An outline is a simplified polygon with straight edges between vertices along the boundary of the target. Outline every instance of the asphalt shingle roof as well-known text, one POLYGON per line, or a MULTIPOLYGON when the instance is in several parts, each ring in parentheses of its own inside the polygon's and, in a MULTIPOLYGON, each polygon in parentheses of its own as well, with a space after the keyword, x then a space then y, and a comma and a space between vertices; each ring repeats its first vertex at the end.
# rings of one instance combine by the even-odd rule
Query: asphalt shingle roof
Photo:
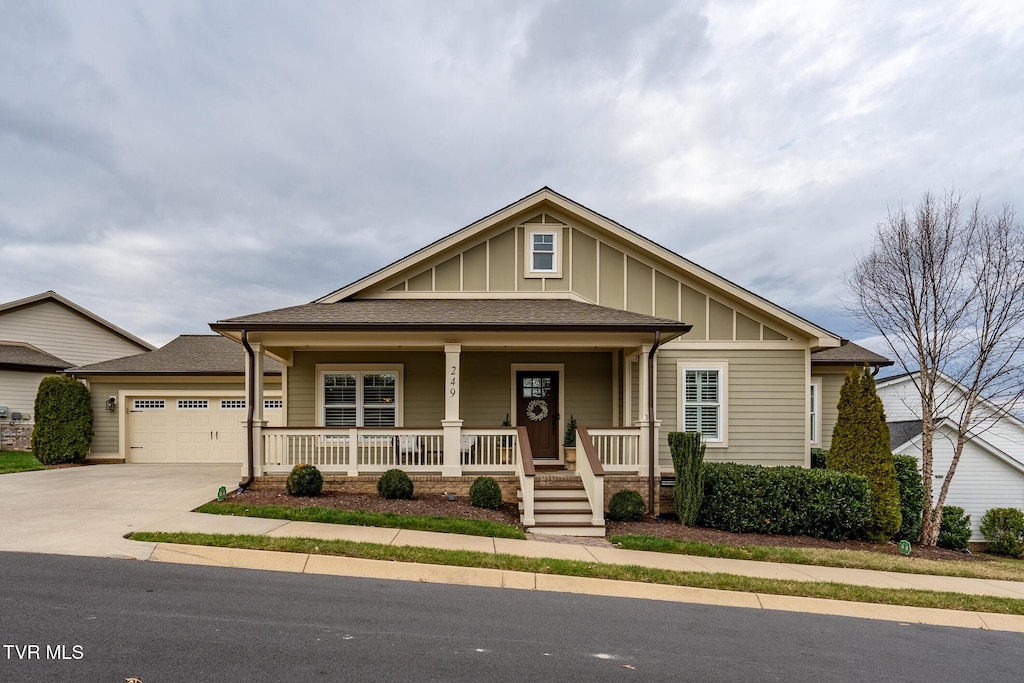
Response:
POLYGON ((49 369, 49 370, 66 368, 70 366, 68 362, 28 344, 15 342, 0 342, 0 366, 30 368, 49 369))
POLYGON ((841 346, 821 350, 811 354, 812 363, 826 365, 846 365, 866 363, 870 365, 891 366, 894 362, 865 348, 851 342, 845 341, 841 346))
POLYGON ((909 421, 891 421, 887 423, 890 435, 890 448, 895 449, 921 434, 922 430, 922 420, 911 420, 909 421))
MULTIPOLYGON (((244 375, 245 363, 245 352, 241 345, 221 335, 181 335, 158 350, 66 370, 68 374, 82 375, 101 374, 120 374, 143 375, 149 374, 210 375, 244 375)), ((281 374, 280 363, 270 358, 264 358, 265 374, 281 374)))
POLYGON ((211 325, 215 329, 262 329, 279 328, 356 330, 361 329, 403 328, 440 329, 532 329, 657 330, 681 332, 690 329, 686 323, 565 299, 381 299, 377 300, 348 300, 326 304, 313 303, 243 316, 220 321, 211 325))

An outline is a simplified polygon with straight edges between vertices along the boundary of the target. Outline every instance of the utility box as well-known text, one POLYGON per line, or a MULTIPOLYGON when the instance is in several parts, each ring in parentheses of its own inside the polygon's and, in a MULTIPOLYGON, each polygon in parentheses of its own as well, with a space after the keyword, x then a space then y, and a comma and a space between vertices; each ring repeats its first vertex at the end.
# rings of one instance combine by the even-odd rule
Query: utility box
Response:
POLYGON ((9 411, 7 406, 0 406, 0 420, 4 420, 8 419, 9 415, 9 411))

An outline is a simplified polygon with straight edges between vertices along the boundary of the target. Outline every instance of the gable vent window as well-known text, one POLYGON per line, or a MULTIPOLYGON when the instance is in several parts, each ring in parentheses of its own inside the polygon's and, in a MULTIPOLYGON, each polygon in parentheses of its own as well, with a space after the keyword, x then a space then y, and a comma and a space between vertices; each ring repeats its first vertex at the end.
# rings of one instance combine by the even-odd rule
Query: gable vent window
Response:
POLYGON ((176 401, 178 410, 205 410, 209 408, 209 401, 204 399, 203 400, 197 399, 180 399, 176 401))
POLYGON ((246 409, 246 401, 243 399, 224 399, 220 401, 220 408, 225 410, 246 409))
POLYGON ((133 410, 160 410, 165 409, 165 400, 161 399, 135 399, 133 402, 133 410))

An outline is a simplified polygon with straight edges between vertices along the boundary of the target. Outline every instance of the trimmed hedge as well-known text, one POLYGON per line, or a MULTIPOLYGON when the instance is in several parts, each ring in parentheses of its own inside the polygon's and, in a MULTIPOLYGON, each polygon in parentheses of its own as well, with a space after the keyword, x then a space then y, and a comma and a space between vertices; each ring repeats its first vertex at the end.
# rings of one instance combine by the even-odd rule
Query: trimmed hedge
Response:
POLYGON ((769 467, 723 463, 706 463, 704 467, 705 495, 698 523, 702 526, 738 533, 801 535, 837 540, 860 536, 871 519, 870 489, 866 477, 829 470, 794 467, 769 467))
POLYGON ((908 455, 894 454, 893 458, 898 488, 902 523, 900 528, 892 538, 897 541, 906 540, 916 544, 920 539, 922 528, 922 516, 925 498, 924 489, 921 473, 918 468, 917 459, 908 455))
POLYGON ((1015 508, 994 508, 987 511, 981 520, 980 531, 988 542, 988 551, 995 554, 1019 557, 1024 553, 1024 512, 1015 508))
POLYGON ((640 520, 646 515, 647 507, 640 493, 632 489, 624 489, 617 492, 611 497, 608 508, 608 518, 612 521, 622 521, 627 522, 640 520))
POLYGON ((382 498, 389 499, 413 499, 414 487, 413 483, 407 474, 403 470, 395 468, 387 471, 381 476, 377 483, 377 489, 378 493, 382 498))
POLYGON ((962 507, 948 505, 943 507, 940 529, 937 540, 937 545, 943 548, 955 550, 965 550, 972 535, 971 526, 971 517, 965 513, 962 507))
POLYGON ((695 526, 704 497, 703 466, 706 447, 699 432, 670 432, 667 437, 675 473, 675 481, 673 489, 674 507, 681 524, 685 526, 695 526))
POLYGON ((810 448, 810 467, 813 469, 822 469, 826 468, 826 461, 828 453, 827 449, 815 448, 810 448))
POLYGON ((471 485, 469 491, 469 495, 472 505, 476 507, 488 509, 497 509, 501 506, 502 500, 502 493, 499 485, 492 477, 484 476, 476 478, 471 485))
POLYGON ((41 380, 34 403, 35 422, 31 437, 32 454, 44 465, 51 465, 83 462, 89 450, 93 436, 93 414, 89 390, 80 382, 67 376, 49 376, 41 380))
POLYGON ((286 490, 289 495, 296 496, 316 496, 321 493, 323 485, 323 478, 321 473, 314 465, 308 464, 298 464, 293 467, 286 481, 286 490))

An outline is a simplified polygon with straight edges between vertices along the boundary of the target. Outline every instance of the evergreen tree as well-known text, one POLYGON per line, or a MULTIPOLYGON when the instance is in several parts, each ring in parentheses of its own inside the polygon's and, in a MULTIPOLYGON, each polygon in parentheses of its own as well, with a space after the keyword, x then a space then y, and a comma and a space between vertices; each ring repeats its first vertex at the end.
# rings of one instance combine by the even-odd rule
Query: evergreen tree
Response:
POLYGON ((872 520, 866 531, 867 538, 875 543, 887 542, 901 526, 899 491, 889 440, 889 432, 882 403, 877 394, 873 377, 866 366, 851 369, 847 374, 840 395, 837 420, 826 462, 829 468, 862 475, 868 479, 872 494, 872 520))

